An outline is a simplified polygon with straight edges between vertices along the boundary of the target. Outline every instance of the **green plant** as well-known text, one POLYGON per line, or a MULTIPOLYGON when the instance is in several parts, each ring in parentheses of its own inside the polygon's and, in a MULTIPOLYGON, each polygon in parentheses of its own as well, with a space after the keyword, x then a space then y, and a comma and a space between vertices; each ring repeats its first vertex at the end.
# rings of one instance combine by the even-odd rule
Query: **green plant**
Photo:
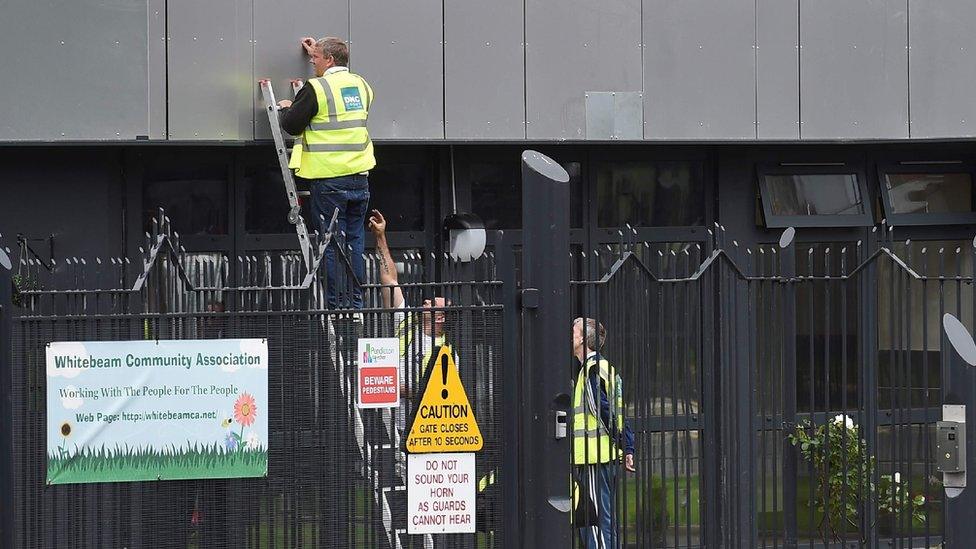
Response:
POLYGON ((851 417, 841 414, 822 425, 814 426, 804 420, 787 437, 791 445, 798 448, 801 456, 812 465, 816 485, 814 501, 815 509, 822 516, 818 527, 825 541, 829 537, 841 542, 843 535, 850 528, 859 532, 862 517, 861 513, 871 501, 877 501, 878 518, 909 513, 914 521, 924 522, 926 516, 921 512, 926 498, 920 494, 912 496, 897 472, 892 475, 881 475, 875 484, 876 458, 868 453, 866 441, 858 436, 858 430, 851 417))
POLYGON ((16 273, 11 277, 12 285, 12 302, 14 306, 23 307, 27 305, 27 297, 22 293, 38 289, 38 284, 36 278, 20 273, 16 273))

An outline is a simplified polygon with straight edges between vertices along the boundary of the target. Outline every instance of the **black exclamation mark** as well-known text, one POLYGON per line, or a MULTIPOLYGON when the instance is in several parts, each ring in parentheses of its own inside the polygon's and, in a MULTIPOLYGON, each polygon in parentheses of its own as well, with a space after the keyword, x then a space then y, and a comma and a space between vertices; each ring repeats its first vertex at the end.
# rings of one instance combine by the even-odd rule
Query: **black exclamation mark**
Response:
POLYGON ((447 355, 442 355, 441 358, 442 384, 444 387, 441 392, 442 399, 448 399, 448 391, 446 387, 447 382, 448 368, 448 359, 447 355))

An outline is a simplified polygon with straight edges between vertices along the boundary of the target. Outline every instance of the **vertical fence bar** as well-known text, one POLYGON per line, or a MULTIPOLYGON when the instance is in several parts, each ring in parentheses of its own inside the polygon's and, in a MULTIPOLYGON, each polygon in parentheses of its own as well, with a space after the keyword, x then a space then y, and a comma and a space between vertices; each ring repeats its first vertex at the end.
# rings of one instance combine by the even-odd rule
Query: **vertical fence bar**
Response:
MULTIPOLYGON (((14 439, 12 398, 13 390, 12 323, 12 289, 11 272, 6 264, 0 264, 0 547, 14 547, 14 489, 13 466, 14 439)), ((0 260, 6 260, 7 254, 0 248, 0 260)))
POLYGON ((515 261, 515 249, 511 238, 501 235, 501 242, 496 251, 497 266, 499 277, 503 283, 504 326, 503 331, 503 369, 501 374, 502 398, 506 405, 502 406, 501 437, 501 470, 500 475, 503 532, 500 547, 518 547, 520 534, 523 528, 519 495, 520 423, 519 407, 512 404, 521 401, 521 379, 522 365, 519 341, 520 337, 520 315, 518 307, 518 284, 515 261))

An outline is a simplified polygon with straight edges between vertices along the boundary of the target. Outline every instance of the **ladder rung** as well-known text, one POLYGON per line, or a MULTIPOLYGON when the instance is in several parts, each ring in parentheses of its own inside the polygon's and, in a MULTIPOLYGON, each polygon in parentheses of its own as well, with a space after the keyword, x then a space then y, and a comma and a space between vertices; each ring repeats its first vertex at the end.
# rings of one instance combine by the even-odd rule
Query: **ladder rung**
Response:
POLYGON ((300 196, 304 197, 311 196, 311 192, 309 191, 297 191, 297 195, 300 196))

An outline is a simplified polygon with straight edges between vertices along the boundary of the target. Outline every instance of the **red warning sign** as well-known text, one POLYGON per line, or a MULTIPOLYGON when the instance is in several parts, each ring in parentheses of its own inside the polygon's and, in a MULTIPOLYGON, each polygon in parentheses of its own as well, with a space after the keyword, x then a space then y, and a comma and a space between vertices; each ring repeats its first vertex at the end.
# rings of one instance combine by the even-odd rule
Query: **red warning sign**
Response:
POLYGON ((359 384, 360 392, 359 399, 360 407, 378 407, 397 406, 399 402, 399 392, 398 367, 363 367, 359 369, 359 384))

